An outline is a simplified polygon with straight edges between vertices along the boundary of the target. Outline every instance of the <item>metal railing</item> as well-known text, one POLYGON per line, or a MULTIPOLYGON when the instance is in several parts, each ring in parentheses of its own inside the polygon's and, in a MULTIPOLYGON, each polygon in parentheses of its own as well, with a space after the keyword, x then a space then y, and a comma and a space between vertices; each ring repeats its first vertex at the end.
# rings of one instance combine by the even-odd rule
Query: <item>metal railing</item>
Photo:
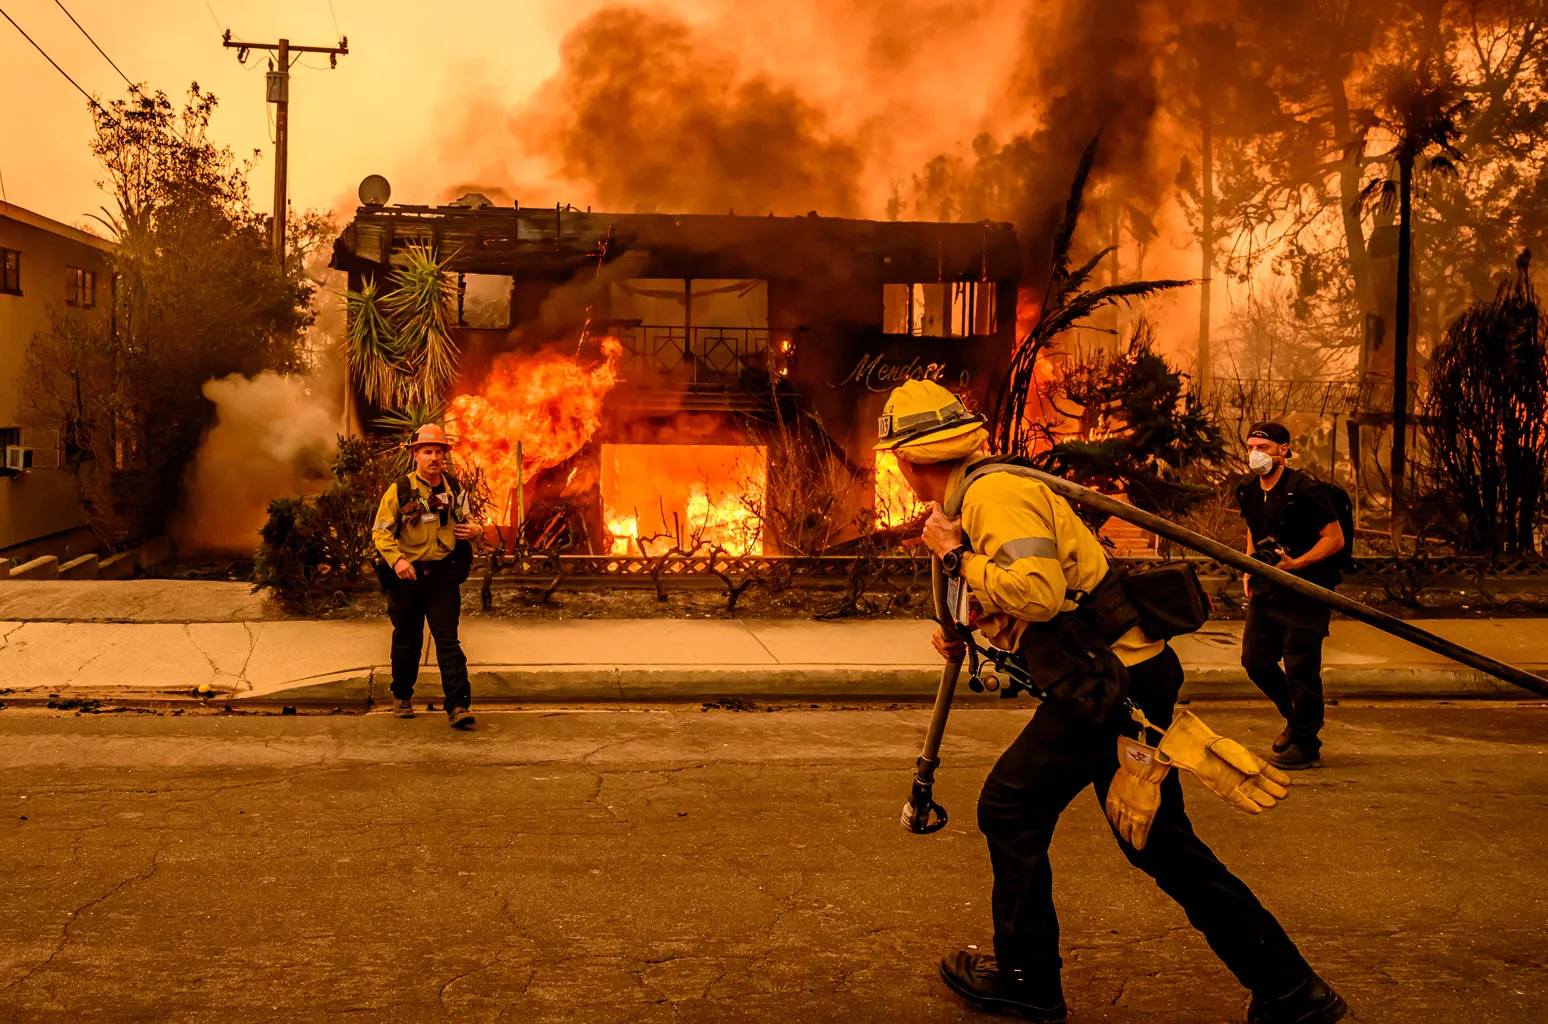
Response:
POLYGON ((626 379, 646 380, 654 378, 667 378, 689 384, 735 384, 746 370, 760 370, 776 376, 787 376, 795 351, 795 332, 756 327, 681 327, 631 324, 615 321, 605 329, 623 345, 624 353, 620 369, 626 379))
MULTIPOLYGON (((874 583, 905 585, 929 581, 930 560, 922 555, 824 556, 731 555, 707 552, 658 556, 561 554, 526 552, 505 558, 492 580, 494 586, 548 588, 557 582, 562 589, 652 587, 692 589, 724 587, 728 580, 763 579, 785 586, 818 589, 849 586, 858 573, 874 583)), ((1401 577, 1437 585, 1466 585, 1472 581, 1514 582, 1525 585, 1548 584, 1548 557, 1491 559, 1482 557, 1401 558, 1376 556, 1359 558, 1345 580, 1361 586, 1401 577)), ((1229 582, 1241 574, 1210 557, 1188 557, 1202 579, 1229 582)), ((1164 559, 1117 557, 1110 561, 1124 570, 1156 565, 1164 559)))

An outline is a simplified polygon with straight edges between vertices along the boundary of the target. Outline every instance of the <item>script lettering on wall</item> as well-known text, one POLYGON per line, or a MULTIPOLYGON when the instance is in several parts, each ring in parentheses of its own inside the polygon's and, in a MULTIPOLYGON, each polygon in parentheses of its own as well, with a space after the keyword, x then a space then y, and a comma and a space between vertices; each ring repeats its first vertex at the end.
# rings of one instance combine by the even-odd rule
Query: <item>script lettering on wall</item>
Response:
MULTIPOLYGON (((928 362, 918 356, 905 363, 889 361, 884 353, 864 353, 859 359, 851 371, 840 382, 830 382, 828 386, 835 389, 853 385, 860 385, 872 392, 885 392, 908 380, 928 380, 940 383, 945 377, 948 368, 945 362, 928 362)), ((960 375, 959 385, 967 385, 969 371, 963 370, 960 375)))

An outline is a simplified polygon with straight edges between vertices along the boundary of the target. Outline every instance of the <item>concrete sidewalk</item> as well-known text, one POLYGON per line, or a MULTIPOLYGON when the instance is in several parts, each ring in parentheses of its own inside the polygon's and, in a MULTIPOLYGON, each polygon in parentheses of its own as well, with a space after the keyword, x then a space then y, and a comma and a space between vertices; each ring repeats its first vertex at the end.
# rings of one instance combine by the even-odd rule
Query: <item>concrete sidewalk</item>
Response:
MULTIPOLYGON (((461 629, 477 701, 616 701, 838 698, 920 699, 934 694, 942 664, 929 645, 931 623, 902 620, 825 623, 806 620, 517 620, 466 618, 461 629)), ((252 620, 183 622, 0 621, 0 699, 46 699, 52 695, 126 700, 182 696, 208 683, 226 700, 363 702, 388 699, 389 630, 385 621, 252 620)), ((1337 621, 1325 651, 1325 680, 1330 697, 1531 696, 1522 691, 1356 622, 1337 621)), ((1219 622, 1174 643, 1188 673, 1187 697, 1227 697, 1256 695, 1239 664, 1241 623, 1219 622)), ((1427 620, 1430 631, 1541 675, 1548 671, 1548 620, 1427 620)), ((429 644, 418 692, 433 701, 440 693, 429 644)))

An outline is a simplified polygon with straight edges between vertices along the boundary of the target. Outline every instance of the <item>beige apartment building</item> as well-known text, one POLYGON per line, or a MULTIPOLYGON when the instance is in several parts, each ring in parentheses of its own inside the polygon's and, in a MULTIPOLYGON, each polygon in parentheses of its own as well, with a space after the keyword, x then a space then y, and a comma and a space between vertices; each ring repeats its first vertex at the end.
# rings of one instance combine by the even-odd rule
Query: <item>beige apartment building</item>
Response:
POLYGON ((98 237, 11 204, 0 202, 0 457, 0 557, 19 562, 44 553, 66 559, 96 548, 77 499, 72 476, 61 467, 60 441, 56 432, 29 427, 24 389, 29 351, 36 337, 49 330, 57 311, 66 306, 92 307, 111 304, 112 290, 105 258, 112 244, 98 237))

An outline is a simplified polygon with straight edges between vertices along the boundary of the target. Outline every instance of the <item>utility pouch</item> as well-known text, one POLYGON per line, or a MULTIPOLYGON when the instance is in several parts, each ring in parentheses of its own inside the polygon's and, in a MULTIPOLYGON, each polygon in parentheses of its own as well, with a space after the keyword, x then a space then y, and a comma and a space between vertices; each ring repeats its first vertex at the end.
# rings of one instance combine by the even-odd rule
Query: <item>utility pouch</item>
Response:
POLYGON ((1140 614, 1127 595, 1122 575, 1110 570, 1090 592, 1079 600, 1075 615, 1088 625, 1094 633, 1110 645, 1141 621, 1140 614))
POLYGON ((1147 636, 1155 640, 1165 640, 1197 631, 1208 621, 1211 605, 1192 565, 1178 560, 1122 577, 1122 587, 1138 616, 1138 621, 1147 636))
POLYGON ((448 571, 456 585, 460 586, 469 577, 473 556, 473 550, 471 542, 467 540, 457 540, 451 553, 446 559, 448 571))
POLYGON ((1129 693, 1129 672, 1099 634, 1077 613, 1065 612, 1046 623, 1034 623, 1025 630, 1018 651, 1030 678, 1044 701, 1067 708, 1079 717, 1095 723, 1106 722, 1129 693))

